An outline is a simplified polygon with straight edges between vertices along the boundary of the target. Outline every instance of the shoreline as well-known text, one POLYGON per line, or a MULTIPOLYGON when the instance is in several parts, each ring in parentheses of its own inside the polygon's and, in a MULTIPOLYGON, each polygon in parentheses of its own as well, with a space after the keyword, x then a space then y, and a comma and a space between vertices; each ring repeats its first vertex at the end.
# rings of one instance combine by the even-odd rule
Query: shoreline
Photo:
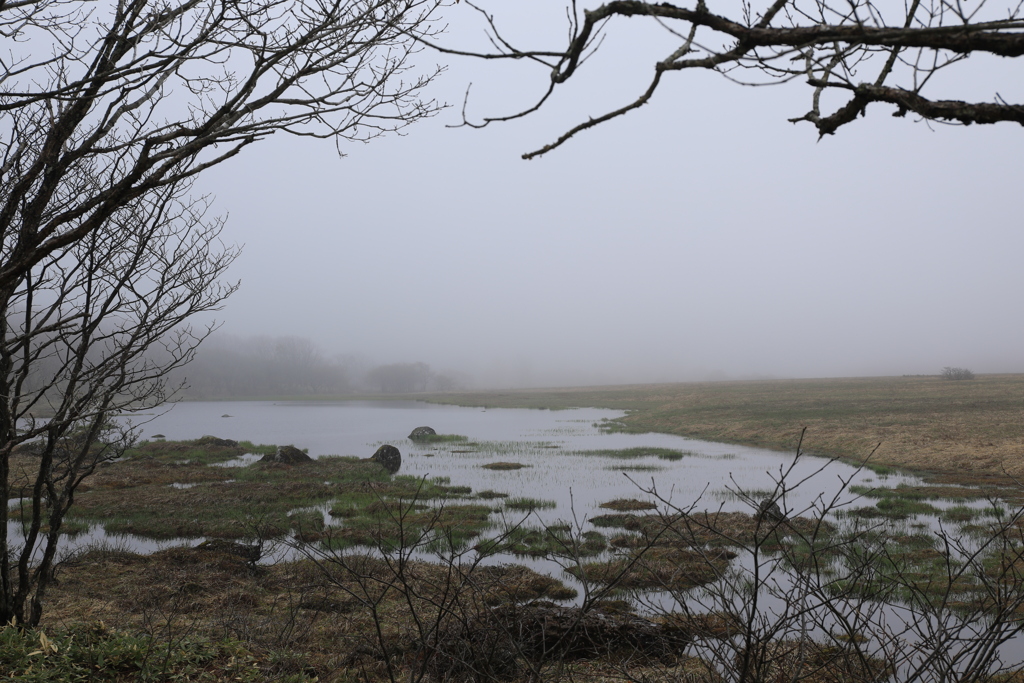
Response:
POLYGON ((1024 374, 979 375, 973 380, 946 380, 936 376, 733 381, 593 387, 346 396, 289 396, 195 400, 330 401, 420 401, 469 407, 546 409, 591 408, 621 410, 627 414, 618 421, 630 432, 654 432, 793 453, 803 428, 807 427, 803 452, 859 465, 873 452, 872 465, 900 468, 938 482, 1014 485, 1024 480, 1024 374))
POLYGON ((932 376, 778 380, 669 384, 421 395, 421 400, 469 406, 554 409, 576 407, 605 408, 627 411, 620 421, 631 431, 646 431, 794 452, 802 429, 807 427, 802 451, 824 457, 834 457, 852 464, 863 464, 872 452, 871 465, 897 467, 939 482, 1015 485, 1024 480, 1024 374, 980 375, 974 380, 951 381, 932 376))

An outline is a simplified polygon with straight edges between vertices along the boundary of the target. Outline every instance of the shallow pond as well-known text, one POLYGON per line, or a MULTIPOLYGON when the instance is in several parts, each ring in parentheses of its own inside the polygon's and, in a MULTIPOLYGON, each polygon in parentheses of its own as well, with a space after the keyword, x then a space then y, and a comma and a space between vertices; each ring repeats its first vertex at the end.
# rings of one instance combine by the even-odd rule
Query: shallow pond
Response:
MULTIPOLYGON (((536 509, 541 521, 587 518, 610 512, 598 505, 617 498, 655 499, 641 490, 656 487, 659 495, 682 507, 700 498, 702 509, 750 510, 750 506, 732 495, 728 489, 754 492, 756 499, 773 489, 780 473, 793 465, 793 454, 657 434, 603 433, 597 425, 623 416, 621 412, 595 409, 541 410, 468 408, 409 401, 371 402, 183 402, 159 414, 137 418, 144 439, 160 433, 170 440, 194 439, 204 435, 278 445, 292 444, 315 457, 329 454, 368 457, 382 444, 393 444, 402 452, 401 474, 450 478, 452 484, 553 502, 556 506, 536 509), (415 427, 428 425, 441 434, 465 435, 469 442, 418 444, 405 438, 415 427), (635 457, 592 452, 654 447, 682 452, 681 456, 652 455, 635 457), (490 470, 483 466, 497 462, 515 462, 526 466, 516 470, 490 470)), ((853 484, 870 484, 878 479, 876 473, 808 456, 796 464, 786 480, 792 485, 828 465, 810 480, 787 494, 783 508, 800 511, 820 496, 831 496, 839 489, 842 479, 853 478, 853 484)), ((887 487, 914 480, 897 474, 886 479, 887 487)))
MULTIPOLYGON (((809 456, 796 459, 794 454, 659 434, 608 433, 621 412, 587 409, 552 411, 463 408, 415 401, 219 401, 181 403, 158 413, 133 418, 143 439, 186 440, 208 435, 263 444, 294 445, 316 457, 336 455, 369 458, 383 444, 395 445, 402 455, 399 474, 443 479, 452 486, 470 487, 473 493, 498 492, 507 498, 487 498, 485 505, 499 509, 506 522, 537 526, 567 521, 576 533, 596 530, 590 520, 613 511, 601 505, 619 499, 637 499, 665 512, 669 508, 748 513, 785 478, 784 492, 778 503, 787 516, 815 516, 815 510, 838 507, 871 509, 880 499, 857 496, 853 486, 874 497, 871 486, 921 485, 920 479, 904 474, 885 474, 809 456), (461 437, 424 443, 407 438, 420 425, 461 437), (516 498, 541 502, 531 510, 510 506, 516 498), (485 467, 505 463, 503 470, 485 467)), ((805 602, 815 595, 806 574, 797 580, 790 566, 742 550, 719 576, 700 590, 639 588, 633 595, 639 609, 658 614, 686 603, 692 612, 713 614, 736 608, 754 574, 764 577, 758 585, 758 613, 770 617, 788 613, 798 592, 805 602)), ((808 633, 825 638, 840 616, 848 621, 864 612, 873 614, 863 628, 905 622, 905 628, 879 631, 915 643, 926 643, 936 629, 919 628, 921 611, 909 611, 896 600, 875 610, 872 591, 886 588, 876 582, 849 593, 843 601, 807 610, 818 620, 808 633)), ((983 500, 937 501, 928 495, 928 514, 910 513, 900 522, 869 517, 862 522, 880 532, 854 541, 859 547, 869 542, 897 556, 930 528, 941 530, 938 512, 955 506, 978 509, 988 504, 983 500)), ((519 563, 552 575, 583 596, 588 586, 572 577, 573 568, 593 577, 580 558, 535 558, 498 553, 485 559, 487 563, 519 563)), ((203 539, 156 542, 137 537, 110 537, 96 524, 65 543, 65 549, 105 540, 140 553, 171 545, 200 543, 203 539)), ((950 644, 940 643, 941 650, 973 648, 971 618, 944 611, 941 618, 958 618, 950 644)), ((224 480, 241 487, 245 468, 260 456, 249 455, 224 463, 224 480)), ((282 543, 264 560, 273 562, 303 552, 294 544, 282 543)), ((1024 658, 1019 638, 997 648, 1007 661, 1024 658)), ((593 558, 609 565, 630 553, 628 544, 593 558)), ((324 515, 325 524, 344 525, 347 521, 329 516, 331 503, 303 510, 324 515)), ((744 515, 727 515, 728 535, 739 539, 744 515)), ((668 554, 662 562, 678 573, 677 555, 668 554)), ((869 635, 871 648, 884 648, 887 639, 869 635)), ((597 529, 609 539, 619 531, 613 526, 597 529)), ((167 487, 184 490, 189 484, 178 481, 167 487)), ((648 548, 654 566, 660 548, 648 548)), ((925 564, 915 560, 906 565, 915 571, 925 564)), ((702 556, 702 565, 710 565, 713 552, 702 556)), ((821 575, 825 587, 830 579, 826 570, 821 575)))

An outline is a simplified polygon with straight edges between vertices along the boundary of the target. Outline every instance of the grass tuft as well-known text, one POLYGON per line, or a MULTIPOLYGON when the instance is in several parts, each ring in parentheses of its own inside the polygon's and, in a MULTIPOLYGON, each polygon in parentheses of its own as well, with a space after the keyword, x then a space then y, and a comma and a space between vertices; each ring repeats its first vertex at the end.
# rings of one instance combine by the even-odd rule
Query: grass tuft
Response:
POLYGON ((532 511, 538 509, 549 509, 557 507, 556 501, 543 500, 527 497, 517 497, 515 498, 510 498, 505 501, 505 507, 509 509, 520 511, 532 511))
POLYGON ((677 461, 689 456, 699 456, 699 454, 693 451, 656 447, 631 447, 633 448, 591 450, 579 451, 580 455, 627 459, 647 457, 656 457, 663 460, 677 461))

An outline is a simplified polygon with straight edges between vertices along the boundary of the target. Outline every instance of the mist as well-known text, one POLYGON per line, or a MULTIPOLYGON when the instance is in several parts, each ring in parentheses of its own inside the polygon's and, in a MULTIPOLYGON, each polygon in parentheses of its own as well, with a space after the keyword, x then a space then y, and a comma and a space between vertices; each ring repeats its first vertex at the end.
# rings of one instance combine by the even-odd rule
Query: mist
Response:
MULTIPOLYGON (((806 87, 744 88, 711 74, 675 74, 647 107, 584 133, 547 156, 526 163, 519 156, 550 142, 574 124, 631 100, 646 86, 651 55, 660 52, 644 32, 616 31, 587 66, 591 76, 574 83, 534 116, 481 129, 458 126, 468 84, 467 114, 473 119, 510 113, 531 103, 547 85, 547 73, 524 63, 498 64, 421 52, 423 65, 446 64, 449 70, 431 86, 431 96, 454 106, 404 134, 338 150, 326 142, 280 136, 247 149, 243 159, 209 170, 200 181, 229 219, 224 238, 246 245, 231 274, 243 284, 219 315, 220 335, 306 338, 325 358, 359 358, 360 368, 419 363, 472 387, 531 387, 750 378, 936 374, 945 366, 969 367, 977 373, 1024 372, 1023 234, 1019 202, 1024 142, 1014 126, 936 126, 888 116, 883 107, 820 142, 812 126, 788 123, 810 107, 806 87)), ((509 29, 533 45, 562 38, 558 8, 525 2, 508 13, 509 29)), ((1009 65, 992 58, 985 73, 969 81, 981 96, 1022 100, 1024 85, 1009 65)), ((482 27, 459 5, 450 8, 450 43, 480 46, 482 27)))

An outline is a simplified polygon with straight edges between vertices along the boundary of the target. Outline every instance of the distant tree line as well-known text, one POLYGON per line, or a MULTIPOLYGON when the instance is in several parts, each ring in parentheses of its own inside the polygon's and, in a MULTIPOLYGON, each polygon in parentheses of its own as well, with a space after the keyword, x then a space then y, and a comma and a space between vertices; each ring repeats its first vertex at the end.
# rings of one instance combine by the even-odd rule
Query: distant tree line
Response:
POLYGON ((378 366, 367 372, 364 378, 364 384, 369 389, 383 393, 403 393, 433 391, 448 391, 460 388, 461 384, 457 378, 450 374, 441 374, 432 372, 427 364, 420 362, 414 363, 400 363, 378 366))
POLYGON ((217 334, 206 341, 196 354, 195 360, 174 378, 184 386, 182 396, 189 399, 248 398, 279 396, 340 396, 368 393, 395 394, 460 389, 465 382, 453 374, 433 372, 428 364, 421 362, 389 364, 374 366, 355 356, 328 356, 308 338, 289 336, 274 337, 266 336, 241 337, 232 335, 217 334))

